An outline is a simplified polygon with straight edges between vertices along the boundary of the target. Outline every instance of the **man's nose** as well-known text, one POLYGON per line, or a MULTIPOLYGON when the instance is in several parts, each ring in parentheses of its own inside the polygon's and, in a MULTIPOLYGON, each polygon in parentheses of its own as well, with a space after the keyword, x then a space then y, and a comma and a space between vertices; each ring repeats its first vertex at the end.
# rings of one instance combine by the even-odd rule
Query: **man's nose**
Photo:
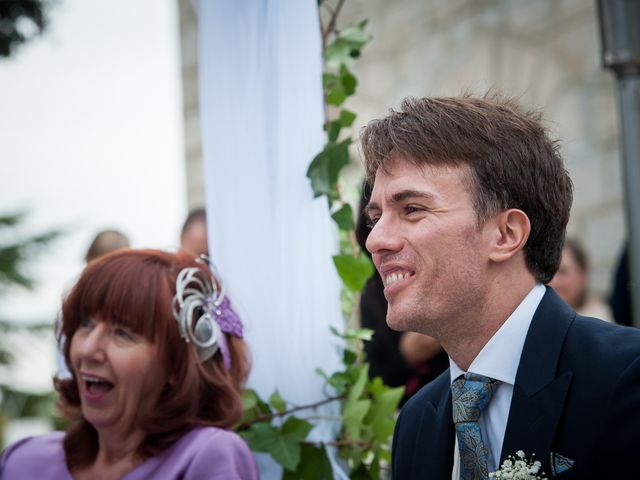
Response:
POLYGON ((392 221, 390 218, 383 215, 375 224, 369 234, 366 241, 366 248, 372 255, 376 255, 400 251, 403 244, 396 225, 392 221))

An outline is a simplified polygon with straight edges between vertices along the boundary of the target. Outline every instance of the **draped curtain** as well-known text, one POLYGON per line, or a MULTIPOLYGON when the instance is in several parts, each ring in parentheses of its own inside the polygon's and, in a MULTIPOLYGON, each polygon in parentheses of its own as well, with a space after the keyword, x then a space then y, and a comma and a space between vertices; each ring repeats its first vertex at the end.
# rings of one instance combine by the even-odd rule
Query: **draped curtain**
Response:
MULTIPOLYGON (((317 4, 314 0, 201 0, 198 5, 199 86, 207 217, 210 253, 222 276, 233 304, 245 323, 245 337, 251 350, 252 368, 249 385, 266 398, 277 388, 284 398, 298 404, 310 403, 323 399, 322 380, 313 372, 317 366, 331 373, 339 366, 338 342, 329 332, 329 325, 342 326, 339 298, 340 286, 331 259, 337 248, 337 241, 325 199, 314 199, 305 173, 310 162, 323 146, 322 60, 317 4)), ((318 438, 327 439, 337 427, 336 422, 326 421, 311 432, 318 438)), ((263 478, 280 478, 276 468, 263 458, 258 458, 263 478)), ((338 406, 328 407, 335 415, 338 406)))

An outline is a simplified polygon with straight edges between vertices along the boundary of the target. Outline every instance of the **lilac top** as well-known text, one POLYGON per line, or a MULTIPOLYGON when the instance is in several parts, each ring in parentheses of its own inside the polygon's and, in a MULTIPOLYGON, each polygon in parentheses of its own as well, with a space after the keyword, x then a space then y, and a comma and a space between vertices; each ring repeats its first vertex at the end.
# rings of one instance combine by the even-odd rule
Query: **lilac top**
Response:
MULTIPOLYGON (((151 458, 136 467, 124 476, 122 480, 163 479, 253 480, 259 477, 253 456, 245 443, 239 436, 232 432, 212 427, 197 427, 187 433, 174 444, 159 455, 151 458)), ((66 465, 63 447, 64 432, 54 432, 45 435, 23 439, 7 447, 0 458, 0 479, 10 479, 66 480, 73 479, 66 465)))

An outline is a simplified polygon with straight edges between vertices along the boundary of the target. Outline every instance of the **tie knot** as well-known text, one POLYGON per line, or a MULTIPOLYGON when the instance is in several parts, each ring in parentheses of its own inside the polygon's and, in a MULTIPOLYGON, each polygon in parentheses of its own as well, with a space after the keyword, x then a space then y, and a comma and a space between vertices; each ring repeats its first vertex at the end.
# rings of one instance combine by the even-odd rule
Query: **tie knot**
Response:
POLYGON ((492 397, 499 382, 494 379, 480 375, 474 374, 468 374, 468 378, 460 377, 455 380, 452 384, 453 419, 455 424, 466 422, 477 422, 481 413, 488 404, 492 397))

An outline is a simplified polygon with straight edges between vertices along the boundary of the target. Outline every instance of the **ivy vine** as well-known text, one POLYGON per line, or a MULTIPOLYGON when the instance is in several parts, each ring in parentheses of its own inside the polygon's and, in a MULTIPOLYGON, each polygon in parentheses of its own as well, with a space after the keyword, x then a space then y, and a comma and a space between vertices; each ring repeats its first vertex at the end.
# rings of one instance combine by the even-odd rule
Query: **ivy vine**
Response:
POLYGON ((371 38, 366 30, 367 20, 337 29, 337 18, 345 0, 332 4, 327 0, 319 0, 324 61, 323 81, 327 143, 310 164, 307 173, 315 197, 325 196, 340 235, 340 252, 332 258, 343 285, 342 305, 346 324, 344 333, 332 328, 332 333, 341 339, 344 345, 341 370, 329 374, 317 368, 315 372, 325 380, 327 396, 315 403, 296 406, 282 398, 277 390, 267 399, 263 399, 253 390, 247 390, 243 396, 244 415, 236 429, 254 451, 267 453, 283 467, 283 480, 298 479, 329 480, 334 477, 326 448, 334 448, 353 479, 379 479, 390 462, 390 439, 394 428, 397 408, 404 391, 403 387, 393 388, 384 385, 380 378, 369 379, 369 368, 361 343, 372 338, 373 331, 358 328, 358 295, 374 272, 370 259, 360 248, 355 237, 354 210, 342 195, 339 184, 341 170, 350 163, 349 147, 353 142, 351 128, 357 115, 344 107, 345 101, 356 92, 358 82, 350 67, 371 38), (341 434, 332 442, 314 442, 307 437, 313 428, 314 410, 332 402, 340 402, 341 434))

